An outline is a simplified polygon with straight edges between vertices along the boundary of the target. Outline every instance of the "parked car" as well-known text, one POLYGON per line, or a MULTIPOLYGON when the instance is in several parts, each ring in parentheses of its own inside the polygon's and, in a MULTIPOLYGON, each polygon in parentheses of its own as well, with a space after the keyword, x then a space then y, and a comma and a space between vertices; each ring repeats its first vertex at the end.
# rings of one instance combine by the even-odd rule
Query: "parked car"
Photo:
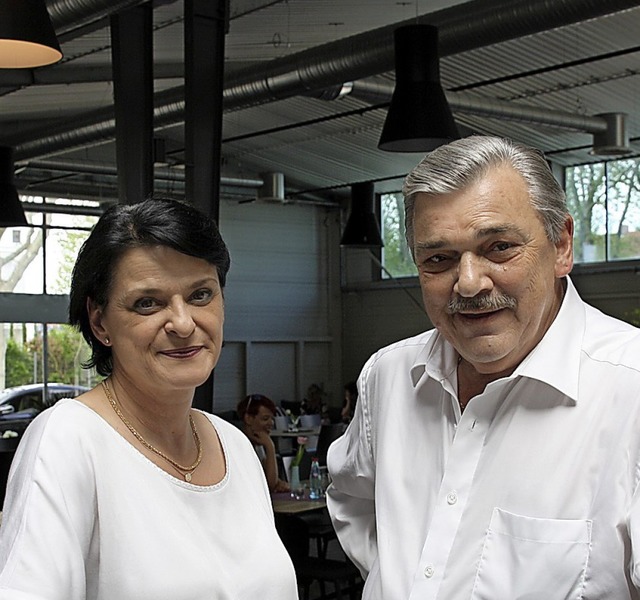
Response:
POLYGON ((54 405, 59 399, 76 397, 90 389, 88 387, 57 383, 48 383, 46 387, 46 395, 44 383, 37 383, 7 388, 0 393, 0 437, 7 431, 13 431, 20 435, 37 415, 45 409, 54 405))

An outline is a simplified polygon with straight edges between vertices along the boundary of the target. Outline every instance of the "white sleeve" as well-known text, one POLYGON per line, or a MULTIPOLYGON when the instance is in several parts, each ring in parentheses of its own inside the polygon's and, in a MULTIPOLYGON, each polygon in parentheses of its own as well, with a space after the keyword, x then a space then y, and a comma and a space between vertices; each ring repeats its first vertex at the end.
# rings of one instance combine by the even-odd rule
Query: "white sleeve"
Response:
POLYGON ((21 442, 12 465, 3 512, 3 522, 0 528, 0 600, 84 600, 87 594, 84 556, 88 551, 88 542, 93 521, 94 507, 91 492, 86 493, 93 482, 85 482, 78 476, 83 461, 82 453, 72 442, 59 439, 53 426, 47 427, 50 414, 43 413, 30 425, 21 442), (71 498, 83 498, 83 510, 73 510, 79 503, 71 498))
POLYGON ((359 569, 364 577, 369 573, 377 557, 377 542, 374 493, 375 481, 375 466, 372 453, 367 398, 361 376, 358 384, 360 391, 353 419, 345 433, 331 445, 328 453, 327 462, 332 482, 327 492, 327 505, 340 542, 345 552, 359 569))

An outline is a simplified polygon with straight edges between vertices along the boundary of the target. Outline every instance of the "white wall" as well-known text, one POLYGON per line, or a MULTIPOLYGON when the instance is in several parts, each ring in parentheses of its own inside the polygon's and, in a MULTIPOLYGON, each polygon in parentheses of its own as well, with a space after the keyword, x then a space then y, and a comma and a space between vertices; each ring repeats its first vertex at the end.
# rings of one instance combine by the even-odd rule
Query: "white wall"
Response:
POLYGON ((250 393, 263 393, 277 402, 281 400, 303 400, 308 385, 315 383, 323 386, 332 404, 340 404, 343 381, 341 375, 341 298, 339 282, 339 216, 337 212, 313 205, 223 202, 220 215, 220 230, 230 250, 232 264, 225 292, 225 345, 223 355, 215 373, 214 411, 234 407, 241 398, 250 393))

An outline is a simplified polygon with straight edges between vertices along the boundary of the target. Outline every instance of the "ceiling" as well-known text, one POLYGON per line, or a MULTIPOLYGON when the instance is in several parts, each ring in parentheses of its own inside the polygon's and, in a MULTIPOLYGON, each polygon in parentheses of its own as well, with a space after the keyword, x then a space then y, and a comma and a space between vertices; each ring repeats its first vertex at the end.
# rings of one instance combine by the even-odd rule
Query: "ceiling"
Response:
MULTIPOLYGON (((230 0, 230 24, 225 40, 225 89, 221 156, 223 193, 239 201, 256 198, 256 189, 267 172, 284 173, 286 199, 334 204, 348 195, 350 183, 374 180, 377 192, 398 190, 403 177, 422 155, 384 152, 376 149, 393 83, 393 31, 397 24, 430 23, 439 26, 441 80, 461 131, 503 135, 540 148, 562 166, 602 159, 591 154, 595 130, 603 128, 602 113, 626 113, 630 155, 640 154, 640 115, 636 104, 640 95, 640 1, 598 0, 477 0, 467 3, 451 0, 230 0)), ((113 91, 109 14, 141 4, 140 0, 48 0, 47 4, 65 56, 59 64, 37 70, 0 70, 0 144, 15 147, 17 185, 23 193, 109 199, 116 197, 113 91)), ((157 178, 178 190, 184 177, 183 60, 184 2, 163 0, 154 2, 154 72, 156 99, 155 137, 164 140, 167 163, 157 168, 157 178)))

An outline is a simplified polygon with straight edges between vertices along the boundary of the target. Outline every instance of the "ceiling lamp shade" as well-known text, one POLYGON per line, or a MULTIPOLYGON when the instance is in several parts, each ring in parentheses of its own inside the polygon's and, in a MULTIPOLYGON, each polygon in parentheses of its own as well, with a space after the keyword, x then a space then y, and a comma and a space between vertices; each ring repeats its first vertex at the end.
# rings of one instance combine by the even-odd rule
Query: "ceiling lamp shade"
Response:
POLYGON ((440 82, 438 47, 438 29, 433 25, 415 24, 397 28, 394 34, 396 84, 378 146, 380 150, 396 152, 429 152, 437 147, 460 137, 440 82))
POLYGON ((363 248, 378 248, 384 245, 381 237, 379 224, 374 211, 375 196, 374 191, 374 185, 371 181, 351 185, 351 202, 350 213, 339 245, 346 247, 363 248))
POLYGON ((13 153, 12 148, 4 146, 0 146, 0 227, 12 227, 29 226, 14 183, 14 174, 13 153))
POLYGON ((31 68, 48 65, 59 61, 63 56, 45 4, 45 0, 0 0, 0 68, 31 68))

